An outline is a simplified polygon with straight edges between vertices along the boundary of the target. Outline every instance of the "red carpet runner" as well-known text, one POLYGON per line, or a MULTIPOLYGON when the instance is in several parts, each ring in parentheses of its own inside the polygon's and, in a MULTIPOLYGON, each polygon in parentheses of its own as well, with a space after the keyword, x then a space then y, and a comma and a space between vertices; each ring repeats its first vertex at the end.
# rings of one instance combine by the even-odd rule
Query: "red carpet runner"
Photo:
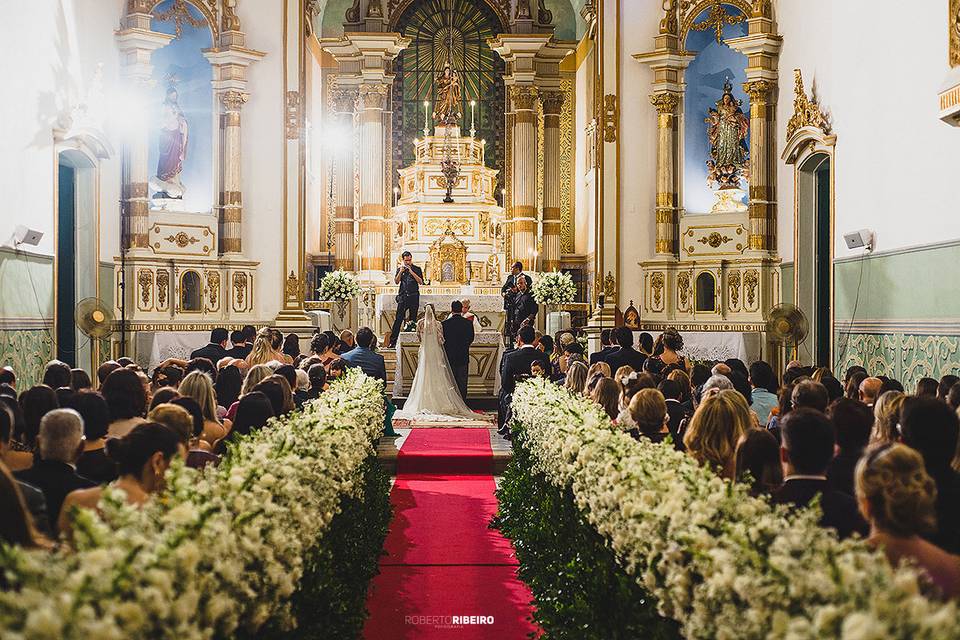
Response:
POLYGON ((515 576, 517 563, 509 540, 487 526, 497 509, 488 429, 413 428, 398 454, 396 481, 391 494, 394 515, 380 564, 380 574, 373 580, 367 604, 371 613, 364 630, 365 640, 476 639, 521 640, 537 629, 531 621, 531 591, 515 576))

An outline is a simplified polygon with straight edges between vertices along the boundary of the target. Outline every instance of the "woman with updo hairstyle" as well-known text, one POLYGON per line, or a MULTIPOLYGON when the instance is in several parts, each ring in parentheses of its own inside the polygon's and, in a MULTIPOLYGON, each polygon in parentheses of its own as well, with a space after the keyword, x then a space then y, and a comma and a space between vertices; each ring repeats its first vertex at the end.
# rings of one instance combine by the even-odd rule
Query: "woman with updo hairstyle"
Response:
POLYGON ((736 466, 736 450, 741 438, 748 432, 752 425, 749 408, 741 393, 728 388, 705 398, 700 404, 690 422, 683 439, 687 452, 702 465, 711 468, 724 478, 734 479, 736 466))
POLYGON ((668 424, 669 418, 664 397, 661 392, 656 389, 647 387, 639 390, 631 397, 628 410, 634 426, 629 432, 635 439, 645 438, 655 443, 661 443, 669 434, 668 424))
POLYGON ((960 595, 960 557, 949 553, 920 537, 936 530, 936 484, 926 472, 922 456, 913 449, 899 443, 884 443, 874 446, 857 464, 855 485, 857 501, 861 513, 870 525, 868 543, 881 549, 894 568, 905 558, 915 563, 946 598, 952 599, 960 595))
POLYGON ((306 399, 311 400, 319 398, 320 394, 326 389, 327 383, 327 373, 326 369, 323 365, 318 363, 311 366, 307 371, 307 375, 309 383, 309 387, 306 393, 306 399))
POLYGON ((655 355, 645 361, 644 368, 649 373, 662 376, 668 374, 674 370, 688 371, 688 365, 684 357, 677 353, 683 349, 683 340, 676 328, 668 327, 661 336, 662 352, 655 355))
POLYGON ((870 444, 896 442, 901 438, 897 428, 899 421, 900 411, 907 396, 903 392, 893 391, 887 391, 879 396, 874 406, 874 423, 870 438, 870 444))
POLYGON ((182 446, 179 435, 167 426, 154 422, 145 422, 136 426, 122 438, 110 438, 106 444, 106 455, 117 464, 118 479, 108 485, 74 491, 67 495, 59 515, 59 531, 70 532, 74 508, 85 508, 96 509, 106 486, 124 490, 127 504, 140 506, 146 503, 151 495, 161 492, 165 486, 165 474, 174 456, 180 452, 182 446))

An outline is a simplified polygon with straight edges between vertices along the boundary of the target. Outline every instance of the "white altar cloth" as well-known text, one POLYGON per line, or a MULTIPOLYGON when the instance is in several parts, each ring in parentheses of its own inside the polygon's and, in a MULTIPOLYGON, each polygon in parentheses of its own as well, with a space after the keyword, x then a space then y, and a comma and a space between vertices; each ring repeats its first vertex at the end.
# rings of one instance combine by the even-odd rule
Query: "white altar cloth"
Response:
POLYGON ((188 360, 192 351, 209 344, 210 331, 186 331, 182 332, 136 332, 136 363, 147 372, 151 372, 161 363, 170 358, 188 360))
MULTIPOLYGON (((404 345, 419 345, 420 341, 416 332, 401 332, 395 348, 397 354, 394 378, 394 386, 393 397, 400 397, 402 384, 397 383, 404 379, 405 374, 412 380, 415 375, 415 371, 405 372, 404 367, 404 358, 400 355, 404 345)), ((484 345, 497 347, 495 359, 493 364, 495 368, 494 391, 493 395, 496 396, 499 392, 501 382, 500 377, 500 361, 504 353, 503 336, 497 331, 481 331, 476 333, 472 346, 484 345)))
MULTIPOLYGON (((682 353, 688 360, 699 361, 721 361, 733 358, 739 359, 749 366, 753 362, 759 359, 761 354, 761 334, 754 332, 750 333, 732 332, 694 332, 680 331, 684 342, 682 353)), ((635 336, 639 336, 639 332, 635 332, 635 336)))
MULTIPOLYGON (((439 316, 444 317, 450 310, 451 303, 455 300, 471 299, 471 312, 476 313, 503 312, 503 299, 500 295, 484 294, 474 294, 467 292, 446 294, 421 294, 419 300, 421 312, 426 304, 433 304, 439 316)), ((396 293, 378 294, 376 300, 376 312, 378 316, 387 311, 393 312, 397 311, 396 293)))

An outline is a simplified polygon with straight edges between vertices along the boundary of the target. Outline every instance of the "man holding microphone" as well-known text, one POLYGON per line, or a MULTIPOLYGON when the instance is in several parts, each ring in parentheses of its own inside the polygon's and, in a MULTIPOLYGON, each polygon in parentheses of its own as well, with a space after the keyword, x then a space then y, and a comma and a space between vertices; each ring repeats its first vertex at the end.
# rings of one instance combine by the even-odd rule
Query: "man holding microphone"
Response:
POLYGON ((398 339, 400 331, 408 313, 411 321, 416 321, 418 316, 419 300, 419 286, 424 283, 422 270, 417 266, 413 264, 412 254, 405 250, 402 254, 402 263, 397 269, 395 276, 395 283, 399 285, 399 291, 397 297, 397 308, 396 317, 391 330, 390 341, 388 348, 394 348, 398 339))

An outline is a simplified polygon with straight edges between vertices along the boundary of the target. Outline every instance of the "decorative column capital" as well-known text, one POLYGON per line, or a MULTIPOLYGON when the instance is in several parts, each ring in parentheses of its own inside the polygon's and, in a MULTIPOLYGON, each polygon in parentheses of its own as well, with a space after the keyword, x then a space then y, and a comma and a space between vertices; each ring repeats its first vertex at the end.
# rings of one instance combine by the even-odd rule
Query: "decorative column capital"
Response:
POLYGON ((510 87, 510 94, 511 100, 514 110, 533 110, 535 101, 539 95, 539 91, 535 86, 529 85, 514 85, 510 87))
POLYGON ((364 108, 371 109, 383 109, 385 106, 389 86, 384 84, 364 84, 360 86, 359 93, 364 108))
POLYGON ((766 104, 773 102, 771 98, 777 86, 776 83, 768 80, 755 80, 743 83, 743 89, 749 96, 752 103, 761 103, 766 104))
POLYGON ((679 97, 676 93, 665 92, 651 95, 650 98, 651 104, 656 108, 658 115, 674 115, 679 104, 679 97))
POLYGON ((224 111, 229 112, 239 112, 244 104, 249 98, 249 94, 245 92, 236 90, 228 90, 220 93, 219 98, 224 111))
POLYGON ((339 87, 333 89, 330 94, 334 113, 342 114, 352 114, 355 109, 355 105, 358 95, 358 90, 353 87, 339 87))
POLYGON ((559 115, 562 109, 565 97, 563 92, 559 91, 543 91, 541 94, 541 98, 543 109, 545 115, 559 115))
POLYGON ((755 18, 763 18, 772 19, 772 0, 753 0, 753 7, 752 16, 755 18))

